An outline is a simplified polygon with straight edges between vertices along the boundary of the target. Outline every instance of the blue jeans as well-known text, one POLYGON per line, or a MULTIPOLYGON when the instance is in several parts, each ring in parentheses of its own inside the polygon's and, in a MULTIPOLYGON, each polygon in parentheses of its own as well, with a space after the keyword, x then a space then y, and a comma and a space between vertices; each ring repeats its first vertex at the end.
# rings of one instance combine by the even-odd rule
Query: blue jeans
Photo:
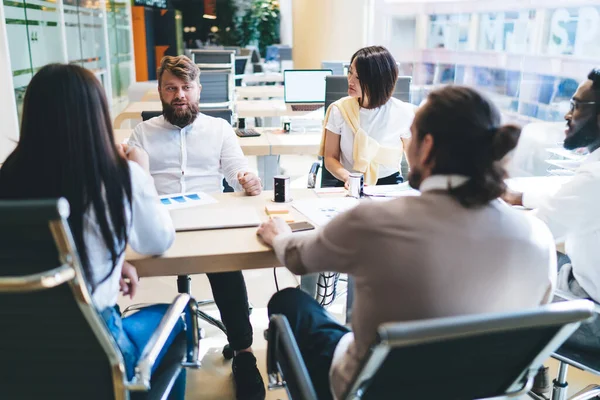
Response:
MULTIPOLYGON (((106 309, 100 313, 104 319, 117 344, 121 351, 124 361, 126 370, 127 378, 132 379, 134 375, 134 368, 141 356, 142 351, 161 321, 169 306, 168 304, 157 304, 142 309, 123 319, 115 306, 106 309)), ((152 372, 154 372, 171 344, 177 335, 186 329, 186 324, 182 317, 173 329, 158 357, 153 367, 152 372)), ((182 370, 172 389, 169 399, 184 399, 186 382, 186 375, 185 370, 182 370)), ((189 313, 186 312, 186 321, 190 327, 189 313)))

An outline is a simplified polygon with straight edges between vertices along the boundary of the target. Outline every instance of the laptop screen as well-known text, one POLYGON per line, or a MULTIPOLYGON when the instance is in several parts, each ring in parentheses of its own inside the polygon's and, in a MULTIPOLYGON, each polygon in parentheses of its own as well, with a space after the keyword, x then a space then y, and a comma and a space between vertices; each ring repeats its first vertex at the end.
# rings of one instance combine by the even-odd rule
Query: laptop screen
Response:
POLYGON ((284 70, 284 97, 286 103, 325 103, 325 77, 333 74, 331 70, 284 70))

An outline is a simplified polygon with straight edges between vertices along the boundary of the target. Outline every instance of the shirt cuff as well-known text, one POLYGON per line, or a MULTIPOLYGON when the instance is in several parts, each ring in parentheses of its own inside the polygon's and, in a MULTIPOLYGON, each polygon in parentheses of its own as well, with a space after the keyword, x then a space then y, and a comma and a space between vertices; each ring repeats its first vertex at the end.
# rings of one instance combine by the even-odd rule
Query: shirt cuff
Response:
POLYGON ((292 233, 285 233, 276 236, 273 241, 273 248, 278 259, 285 266, 285 254, 287 246, 292 237, 292 233))
POLYGON ((544 201, 549 195, 548 193, 535 191, 530 191, 528 192, 524 192, 522 196, 522 202, 523 206, 527 208, 534 209, 538 208, 542 205, 544 201))

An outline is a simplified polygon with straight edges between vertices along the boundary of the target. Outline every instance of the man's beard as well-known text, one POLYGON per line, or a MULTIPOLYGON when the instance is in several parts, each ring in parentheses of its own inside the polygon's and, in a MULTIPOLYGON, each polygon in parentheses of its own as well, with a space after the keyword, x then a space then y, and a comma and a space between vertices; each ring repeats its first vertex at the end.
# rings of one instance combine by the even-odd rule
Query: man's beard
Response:
POLYGON ((408 176, 408 181, 410 186, 414 189, 418 190, 423 180, 422 175, 422 173, 420 169, 416 167, 411 167, 408 176))
POLYGON ((167 121, 173 125, 177 126, 182 128, 189 125, 194 122, 196 118, 199 113, 199 105, 195 103, 187 103, 187 107, 180 109, 171 105, 161 100, 163 108, 163 115, 167 121))
POLYGON ((563 143, 563 147, 568 150, 573 150, 586 147, 592 151, 599 147, 600 147, 600 129, 597 124, 596 118, 594 117, 588 120, 581 128, 570 136, 566 137, 563 143))

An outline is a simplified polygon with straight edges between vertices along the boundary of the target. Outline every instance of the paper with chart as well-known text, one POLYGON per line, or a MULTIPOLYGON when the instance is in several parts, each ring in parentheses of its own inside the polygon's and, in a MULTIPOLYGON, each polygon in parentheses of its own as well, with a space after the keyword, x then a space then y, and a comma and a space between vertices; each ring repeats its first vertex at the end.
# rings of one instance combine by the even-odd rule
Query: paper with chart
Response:
POLYGON ((176 209, 193 207, 217 203, 218 201, 213 197, 205 193, 201 192, 192 192, 188 193, 180 193, 162 196, 160 198, 161 203, 165 206, 170 210, 176 209))
POLYGON ((293 207, 316 225, 319 226, 324 226, 332 219, 338 215, 354 207, 359 204, 359 200, 351 197, 347 197, 343 198, 332 198, 301 200, 294 200, 293 207))

